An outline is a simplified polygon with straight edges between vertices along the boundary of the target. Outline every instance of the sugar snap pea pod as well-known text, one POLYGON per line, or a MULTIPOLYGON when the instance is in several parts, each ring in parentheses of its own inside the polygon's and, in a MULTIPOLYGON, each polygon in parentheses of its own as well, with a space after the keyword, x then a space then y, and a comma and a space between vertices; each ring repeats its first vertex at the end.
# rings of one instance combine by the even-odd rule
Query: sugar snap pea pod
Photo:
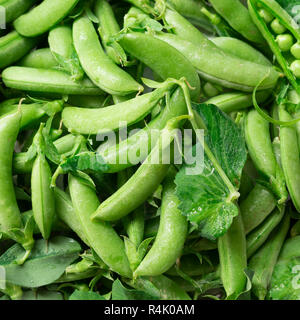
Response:
POLYGON ((55 203, 56 211, 58 218, 62 221, 72 230, 78 235, 80 239, 88 245, 88 241, 83 230, 76 214, 75 214, 71 199, 69 195, 67 194, 62 190, 56 187, 54 189, 55 203))
POLYGON ((261 184, 257 183, 246 199, 241 202, 240 207, 242 217, 245 229, 245 233, 247 234, 260 225, 262 221, 264 221, 267 216, 275 209, 276 205, 276 200, 272 192, 267 189, 263 186, 261 184))
POLYGON ((84 70, 91 80, 98 86, 105 91, 111 94, 126 95, 135 92, 143 92, 143 86, 136 82, 128 73, 117 66, 112 61, 105 53, 100 43, 92 22, 86 17, 81 17, 74 22, 73 27, 73 41, 81 64, 84 70))
POLYGON ((43 48, 41 49, 33 50, 21 59, 18 63, 19 66, 34 68, 50 69, 58 66, 57 62, 53 56, 50 49, 48 48, 43 48))
POLYGON ((227 296, 227 300, 234 300, 238 298, 240 294, 244 291, 246 284, 246 276, 244 272, 247 266, 246 240, 242 218, 240 214, 236 217, 235 217, 231 226, 227 233, 218 239, 218 249, 220 261, 221 275, 222 282, 227 296))
POLYGON ((273 88, 275 86, 279 76, 279 74, 274 68, 240 59, 230 54, 230 55, 213 45, 207 44, 199 45, 197 42, 193 43, 181 38, 177 35, 164 33, 157 33, 155 37, 169 44, 183 54, 192 64, 197 70, 200 76, 207 81, 221 85, 221 86, 251 93, 261 80, 265 78, 264 82, 259 86, 258 90, 264 90, 273 88))
POLYGON ((172 166, 165 180, 163 190, 161 212, 159 229, 153 245, 134 273, 134 277, 141 276, 154 276, 159 275, 165 272, 174 264, 181 254, 187 234, 187 230, 188 224, 186 218, 183 216, 178 208, 179 201, 175 194, 175 187, 174 178, 176 174, 176 171, 172 166))
POLYGON ((290 233, 291 235, 291 237, 295 237, 300 235, 300 221, 298 220, 293 226, 291 229, 290 233))
MULTIPOLYGON (((294 205, 298 212, 300 212, 300 153, 297 134, 296 126, 288 126, 290 127, 280 126, 280 138, 281 160, 282 167, 286 181, 287 186, 292 200, 294 205)), ((293 119, 291 115, 286 111, 284 106, 280 104, 279 109, 279 119, 282 121, 289 121, 293 119)))
POLYGON ((9 23, 13 21, 17 18, 24 13, 38 1, 36 0, 0 0, 0 6, 4 7, 6 19, 6 23, 9 23))
POLYGON ((28 37, 33 37, 45 33, 58 23, 75 7, 79 0, 43 0, 40 4, 32 9, 27 13, 22 15, 14 21, 14 26, 17 31, 22 35, 28 37))
POLYGON ((126 121, 128 126, 138 122, 151 112, 151 111, 165 94, 174 87, 175 83, 170 80, 154 91, 134 98, 125 102, 99 109, 68 107, 63 110, 62 117, 63 122, 70 132, 72 131, 83 134, 99 134, 119 129, 121 121, 126 121))
POLYGON ((159 139, 149 155, 143 163, 129 180, 109 198, 103 202, 92 216, 92 220, 115 221, 127 215, 145 202, 150 195, 154 193, 157 188, 166 175, 170 166, 170 158, 170 151, 169 149, 177 133, 175 129, 178 128, 180 121, 187 118, 187 116, 181 116, 170 120, 161 132, 159 139))
POLYGON ((276 263, 281 249, 288 231, 290 224, 290 219, 287 214, 281 223, 272 233, 265 244, 255 254, 249 261, 249 269, 255 272, 252 281, 252 291, 260 300, 264 300, 269 286, 274 267, 276 263))
POLYGON ((54 57, 59 65, 62 69, 70 74, 72 79, 76 81, 81 80, 84 76, 84 72, 80 64, 79 59, 76 52, 73 44, 72 31, 72 27, 64 25, 66 26, 59 26, 53 29, 49 33, 48 40, 51 52, 54 57))
POLYGON ((22 223, 19 208, 16 200, 12 177, 12 159, 14 147, 17 137, 19 131, 19 127, 21 119, 21 114, 18 110, 17 112, 0 117, 0 132, 1 146, 0 169, 0 191, 2 198, 0 204, 0 231, 7 232, 13 228, 22 228, 22 223))
POLYGON ((245 117, 244 128, 246 141, 250 156, 255 166, 260 173, 270 182, 272 189, 278 198, 279 199, 279 203, 283 203, 287 198, 287 194, 285 186, 285 182, 282 174, 282 170, 277 161, 272 147, 269 124, 257 111, 253 109, 254 110, 249 111, 245 117))
POLYGON ((136 32, 130 32, 122 36, 119 42, 124 49, 134 57, 141 61, 155 72, 158 76, 164 80, 170 78, 181 79, 183 76, 192 88, 191 93, 192 99, 197 100, 199 99, 200 87, 200 81, 195 69, 187 59, 179 52, 164 42, 150 35, 136 32), (171 61, 169 57, 173 57, 171 61))
POLYGON ((27 91, 64 94, 85 95, 99 95, 104 94, 102 90, 94 85, 88 78, 84 78, 82 81, 74 82, 69 75, 64 72, 58 70, 33 68, 13 66, 5 69, 2 74, 3 81, 7 87, 27 91))
POLYGON ((37 39, 29 39, 20 35, 15 31, 13 31, 8 34, 0 38, 0 68, 6 67, 14 63, 20 59, 32 49, 37 43, 37 39))
POLYGON ((265 40, 256 26, 253 22, 249 13, 247 9, 240 1, 232 0, 210 0, 210 2, 216 11, 228 22, 230 26, 250 41, 259 44, 265 44, 265 40))
POLYGON ((40 230, 44 239, 48 240, 50 236, 54 219, 56 214, 55 207, 55 200, 53 190, 51 187, 51 183, 52 173, 50 167, 42 149, 43 139, 41 134, 41 130, 43 130, 44 126, 42 123, 37 134, 34 139, 34 143, 38 144, 37 145, 37 156, 35 160, 34 160, 31 177, 32 203, 32 207, 34 219, 40 230))
POLYGON ((248 44, 247 43, 235 38, 229 37, 216 37, 211 39, 211 41, 225 52, 233 55, 241 59, 247 60, 255 63, 260 64, 267 66, 271 66, 272 64, 262 53, 254 48, 248 44))
POLYGON ((285 209, 284 207, 283 207, 275 209, 255 230, 253 230, 247 237, 247 256, 248 258, 252 256, 265 242, 273 230, 275 229, 282 219, 284 215, 285 209))
POLYGON ((118 145, 109 147, 98 152, 109 165, 109 172, 111 173, 121 171, 136 164, 137 163, 133 163, 129 155, 139 150, 141 159, 145 159, 151 150, 151 144, 156 142, 159 137, 159 131, 163 129, 169 120, 175 117, 183 115, 187 112, 186 104, 181 89, 177 87, 170 100, 170 105, 168 105, 162 110, 160 114, 147 124, 147 126, 135 134, 131 136, 126 140, 120 142, 118 145), (125 158, 125 161, 121 160, 125 158))
POLYGON ((249 11, 252 19, 259 29, 261 33, 268 43, 283 71, 292 85, 299 94, 300 92, 300 86, 297 80, 300 76, 299 71, 299 59, 300 57, 298 49, 300 38, 300 30, 298 25, 294 19, 281 7, 279 3, 273 0, 248 0, 249 11), (291 53, 295 57, 291 60, 291 53))
POLYGON ((124 243, 109 223, 105 222, 95 222, 91 221, 90 216, 97 208, 99 205, 99 200, 94 190, 81 178, 69 175, 69 185, 72 202, 75 211, 90 245, 104 262, 106 264, 114 271, 126 277, 131 278, 132 274, 126 254, 124 243))

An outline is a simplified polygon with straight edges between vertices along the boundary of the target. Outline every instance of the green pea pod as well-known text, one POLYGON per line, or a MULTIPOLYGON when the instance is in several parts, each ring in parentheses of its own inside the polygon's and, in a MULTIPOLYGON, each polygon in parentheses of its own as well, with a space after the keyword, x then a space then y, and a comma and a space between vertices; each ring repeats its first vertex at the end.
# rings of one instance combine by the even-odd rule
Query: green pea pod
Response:
POLYGON ((211 41, 225 52, 233 55, 241 59, 250 61, 257 64, 261 64, 267 66, 272 66, 272 64, 262 53, 243 41, 235 38, 229 37, 215 37, 217 38, 212 38, 211 41))
POLYGON ((299 60, 291 59, 290 50, 296 59, 300 58, 299 54, 293 52, 293 48, 294 42, 299 43, 300 41, 300 29, 296 22, 280 5, 277 1, 271 0, 248 0, 248 7, 252 19, 269 45, 283 71, 294 88, 300 95, 300 86, 297 80, 300 75, 297 67, 299 60), (280 36, 286 35, 291 38, 290 43, 286 49, 285 47, 288 44, 284 43, 284 46, 280 42, 280 36), (270 20, 266 16, 270 16, 270 20), (276 37, 276 33, 280 35, 276 37), (268 24, 272 21, 272 24, 268 24))
POLYGON ((173 81, 166 81, 166 83, 159 88, 152 92, 148 93, 118 104, 99 109, 68 107, 63 110, 62 117, 63 122, 70 132, 75 132, 83 134, 98 134, 110 132, 110 131, 119 129, 124 121, 129 125, 136 123, 145 118, 146 115, 150 113, 155 106, 164 96, 175 85, 173 81))
POLYGON ((236 300, 243 291, 245 290, 247 279, 246 280, 245 270, 247 266, 246 240, 242 218, 240 214, 234 218, 233 222, 230 228, 225 235, 218 239, 218 249, 220 261, 221 275, 222 282, 225 289, 228 300, 236 300))
POLYGON ((24 13, 38 1, 36 0, 0 0, 0 6, 2 6, 3 7, 5 11, 6 23, 9 23, 13 21, 17 18, 24 13))
POLYGON ((22 223, 19 208, 16 200, 12 176, 12 160, 13 152, 19 129, 21 118, 21 112, 17 111, 17 112, 0 117, 0 132, 1 146, 0 169, 0 193, 2 197, 0 204, 0 231, 7 232, 14 228, 22 228, 22 223))
POLYGON ((105 95, 94 96, 82 95, 69 95, 68 98, 68 105, 73 106, 88 108, 99 108, 104 107, 106 106, 107 98, 109 98, 105 95))
POLYGON ((134 92, 142 92, 144 88, 138 83, 126 72, 114 64, 112 60, 106 55, 100 43, 95 29, 91 21, 87 17, 83 17, 76 20, 73 25, 73 41, 81 64, 84 70, 91 80, 98 86, 105 91, 111 94, 123 95, 127 95, 134 92))
POLYGON ((265 242, 273 230, 275 229, 282 219, 284 215, 285 210, 284 206, 280 208, 276 209, 254 230, 247 236, 247 256, 248 258, 252 256, 265 242))
POLYGON ((32 49, 37 43, 37 39, 29 39, 20 35, 15 31, 13 31, 8 34, 0 38, 0 69, 4 68, 14 63, 20 59, 32 49))
POLYGON ((105 161, 105 162, 109 164, 109 168, 108 172, 112 173, 121 171, 136 164, 136 163, 131 160, 130 155, 138 150, 139 151, 141 160, 145 159, 151 150, 152 143, 156 143, 159 137, 159 132, 164 128, 168 121, 174 117, 180 116, 186 113, 187 111, 185 100, 181 88, 177 88, 171 97, 170 104, 165 107, 158 116, 148 123, 146 127, 115 146, 112 146, 98 151, 105 161))
POLYGON ((44 239, 48 240, 50 236, 54 219, 56 214, 55 207, 55 200, 53 191, 51 187, 51 183, 52 173, 50 167, 46 158, 42 150, 43 139, 41 135, 41 131, 42 131, 45 125, 41 124, 40 128, 34 140, 36 141, 38 149, 37 157, 34 161, 32 170, 31 179, 32 201, 32 207, 34 219, 40 230, 44 239))
POLYGON ((58 218, 62 221, 72 230, 78 235, 80 239, 88 245, 88 241, 83 230, 76 214, 75 214, 71 199, 69 195, 67 194, 62 190, 56 187, 54 189, 56 211, 58 218))
POLYGON ((282 174, 282 170, 280 166, 277 162, 272 146, 270 132, 269 123, 264 119, 260 115, 256 110, 252 110, 246 114, 244 124, 244 128, 246 141, 250 156, 253 162, 257 169, 267 180, 271 185, 272 189, 278 198, 280 203, 284 203, 287 198, 287 194, 285 186, 285 182, 282 174))
MULTIPOLYGON (((280 129, 280 138, 281 158, 281 162, 288 189, 294 205, 298 212, 300 212, 300 154, 297 134, 296 125, 287 127, 281 126, 280 129)), ((293 119, 291 115, 286 111, 283 105, 279 105, 279 119, 282 121, 289 121, 293 119)))
POLYGON ((288 231, 290 224, 290 219, 287 214, 282 222, 272 233, 265 244, 259 250, 249 261, 249 269, 254 270, 254 276, 252 280, 252 291, 260 300, 264 300, 269 286, 274 267, 276 263, 281 249, 288 231))
POLYGON ((177 133, 175 129, 176 129, 181 121, 187 118, 187 116, 182 116, 169 120, 165 128, 161 132, 159 139, 149 155, 143 163, 129 180, 109 198, 103 202, 92 216, 92 220, 116 221, 124 217, 134 210, 146 201, 151 194, 153 194, 166 175, 170 166, 170 145, 173 141, 177 133))
POLYGON ((58 23, 75 7, 79 0, 43 0, 39 5, 35 7, 27 13, 21 16, 14 21, 14 26, 17 31, 22 35, 28 37, 33 37, 45 33, 58 23))
POLYGON ((2 74, 3 81, 7 87, 20 90, 37 92, 48 93, 83 95, 102 95, 103 91, 92 83, 88 78, 84 78, 82 81, 74 82, 69 75, 62 71, 50 69, 43 69, 23 67, 19 67, 9 67, 4 70, 2 74))
POLYGON ((191 87, 192 87, 191 94, 192 99, 197 101, 199 99, 200 89, 200 81, 195 69, 190 62, 180 53, 172 47, 156 38, 151 35, 136 32, 133 32, 122 35, 119 42, 126 51, 152 69, 161 79, 165 80, 169 78, 174 78, 178 80, 184 77, 191 87), (169 60, 171 56, 173 60, 169 60))
POLYGON ((33 50, 21 59, 18 63, 19 66, 27 67, 31 68, 35 68, 50 69, 58 66, 57 62, 53 56, 50 49, 48 48, 43 48, 41 49, 33 50))
POLYGON ((253 22, 249 13, 247 9, 240 1, 232 0, 210 0, 210 2, 214 8, 229 24, 232 28, 241 34, 245 38, 250 41, 261 45, 265 45, 265 40, 256 26, 253 22))
POLYGON ((261 184, 257 183, 246 199, 241 202, 240 207, 242 217, 245 228, 245 233, 247 234, 253 230, 262 223, 271 212, 275 209, 276 205, 276 200, 273 194, 267 189, 263 186, 261 184))
POLYGON ((174 182, 174 178, 176 174, 176 170, 172 166, 165 180, 163 190, 161 212, 159 229, 153 245, 134 273, 134 277, 141 276, 156 276, 165 272, 174 264, 181 254, 187 234, 188 223, 185 217, 183 216, 178 208, 179 201, 175 194, 176 187, 174 182))
POLYGON ((300 221, 298 220, 293 226, 291 229, 290 233, 291 235, 291 237, 295 237, 299 235, 300 235, 300 221))
POLYGON ((71 75, 71 79, 76 80, 74 81, 81 80, 84 76, 84 72, 80 64, 79 59, 75 50, 73 43, 72 32, 72 28, 68 26, 58 26, 49 32, 48 40, 51 52, 59 65, 62 69, 67 72, 71 75))
POLYGON ((126 255, 124 243, 109 223, 105 222, 93 222, 90 218, 91 214, 96 210, 99 205, 99 201, 95 192, 83 179, 69 174, 69 185, 72 202, 77 216, 81 224, 84 233, 90 245, 104 262, 106 264, 114 271, 125 277, 130 278, 133 276, 130 268, 129 262, 126 255))

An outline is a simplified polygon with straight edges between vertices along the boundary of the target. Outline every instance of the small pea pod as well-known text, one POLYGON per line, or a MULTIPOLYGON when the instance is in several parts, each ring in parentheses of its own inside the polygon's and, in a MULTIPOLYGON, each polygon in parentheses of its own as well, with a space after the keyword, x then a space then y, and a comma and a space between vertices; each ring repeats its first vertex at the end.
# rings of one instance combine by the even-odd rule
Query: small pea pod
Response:
POLYGON ((283 207, 275 209, 261 224, 247 236, 247 256, 248 258, 252 256, 265 242, 273 230, 275 229, 282 219, 284 215, 285 209, 284 207, 283 207))
POLYGON ((250 156, 253 162, 257 169, 267 180, 270 184, 272 189, 278 198, 280 203, 284 203, 287 199, 287 195, 284 178, 282 174, 282 170, 276 159, 272 146, 270 132, 269 123, 264 119, 260 115, 256 110, 250 110, 245 117, 244 128, 246 141, 250 156))
POLYGON ((32 9, 27 13, 21 16, 14 21, 14 26, 17 31, 22 35, 28 37, 33 37, 45 33, 58 23, 75 7, 79 0, 44 0, 37 6, 32 9))
POLYGON ((24 13, 38 1, 36 0, 0 0, 0 6, 4 7, 6 19, 6 23, 9 23, 13 21, 17 18, 24 13))
POLYGON ((143 86, 136 82, 128 73, 117 66, 112 61, 105 53, 100 43, 95 29, 91 21, 87 17, 83 17, 76 20, 73 25, 73 41, 81 64, 86 73, 93 82, 99 87, 110 94, 125 95, 135 92, 143 92, 143 86))
POLYGON ((174 179, 176 171, 172 166, 164 182, 159 230, 153 245, 134 273, 134 277, 141 276, 156 276, 165 272, 174 264, 181 254, 187 234, 188 223, 185 217, 183 216, 178 208, 179 201, 175 194, 175 187, 174 179))
POLYGON ((254 270, 254 276, 252 280, 252 291, 260 300, 264 300, 269 286, 274 267, 276 263, 281 249, 288 231, 290 224, 290 219, 287 214, 282 222, 272 233, 267 241, 259 251, 250 259, 249 264, 249 269, 254 270))
POLYGON ((246 199, 241 202, 240 207, 242 217, 245 229, 246 235, 253 230, 262 223, 271 212, 275 209, 276 205, 276 200, 273 194, 267 189, 263 186, 261 184, 257 183, 246 199))
POLYGON ((250 41, 261 45, 265 45, 265 40, 256 26, 253 22, 249 13, 247 9, 240 1, 232 0, 209 0, 212 5, 217 12, 228 22, 231 27, 241 34, 245 38, 250 41))
POLYGON ((33 215, 36 222, 41 232, 44 239, 48 240, 50 236, 54 219, 56 214, 55 207, 55 200, 53 191, 51 187, 51 183, 52 173, 50 167, 46 158, 44 154, 43 147, 43 142, 42 131, 44 128, 44 124, 41 124, 40 128, 37 134, 34 139, 34 143, 36 143, 37 147, 37 156, 33 164, 31 179, 32 201, 32 205, 33 215))
POLYGON ((93 221, 94 220, 115 221, 124 217, 134 210, 146 201, 147 199, 157 188, 166 175, 170 166, 170 145, 173 141, 177 133, 176 129, 181 121, 187 118, 187 116, 182 116, 180 117, 169 120, 165 128, 161 132, 159 139, 149 155, 133 176, 128 181, 110 197, 102 203, 92 216, 93 221))
POLYGON ((59 65, 61 69, 67 72, 71 75, 71 79, 76 80, 74 81, 81 80, 84 76, 84 72, 80 64, 79 59, 75 50, 73 43, 72 32, 72 28, 68 26, 58 26, 49 32, 48 40, 51 52, 54 57, 59 65))
POLYGON ((3 81, 7 87, 20 90, 37 92, 48 93, 83 95, 102 95, 103 91, 97 87, 87 78, 77 82, 72 81, 71 77, 64 72, 52 69, 44 69, 14 66, 5 69, 2 74, 3 81))
POLYGON ((20 35, 15 31, 13 31, 0 38, 0 68, 4 68, 14 63, 20 59, 32 49, 37 43, 37 39, 29 39, 20 35))
POLYGON ((246 279, 245 270, 247 266, 246 240, 242 218, 240 214, 234 218, 233 222, 230 228, 225 235, 218 239, 218 249, 220 261, 221 275, 222 282, 225 289, 228 300, 234 300, 238 298, 241 293, 245 290, 246 284, 246 279))
MULTIPOLYGON (((300 211, 300 154, 297 133, 296 126, 288 126, 290 127, 280 126, 280 140, 281 158, 281 162, 289 193, 296 208, 299 213, 300 211)), ((279 109, 279 119, 282 121, 289 121, 293 119, 291 115, 286 111, 284 106, 280 104, 279 109)))
POLYGON ((99 201, 97 195, 90 185, 87 184, 85 180, 70 174, 69 177, 69 185, 72 202, 77 216, 87 239, 90 245, 104 262, 106 264, 114 271, 127 278, 131 278, 132 274, 125 250, 125 245, 121 239, 109 223, 105 222, 94 222, 90 219, 91 214, 96 210, 99 205, 99 201))
POLYGON ((53 56, 50 49, 48 48, 42 48, 40 49, 34 50, 29 53, 20 60, 17 64, 24 67, 35 68, 50 69, 58 66, 57 62, 53 56))

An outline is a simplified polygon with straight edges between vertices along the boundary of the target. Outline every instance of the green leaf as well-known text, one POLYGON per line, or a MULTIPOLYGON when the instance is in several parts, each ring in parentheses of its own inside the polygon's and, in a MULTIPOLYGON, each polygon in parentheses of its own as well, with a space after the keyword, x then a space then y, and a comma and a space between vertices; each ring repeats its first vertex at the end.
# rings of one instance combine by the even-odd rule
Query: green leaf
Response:
POLYGON ((19 244, 15 244, 4 253, 0 258, 0 266, 5 268, 7 282, 24 287, 34 288, 50 284, 58 279, 64 272, 67 266, 68 266, 79 257, 79 253, 81 249, 80 244, 73 239, 61 236, 58 236, 48 241, 42 240, 37 240, 26 262, 21 267, 14 262, 23 258, 25 251, 19 244))
MULTIPOLYGON (((200 163, 192 164, 184 164, 176 176, 175 182, 177 186, 176 193, 181 202, 179 207, 183 215, 185 215, 192 224, 197 225, 200 231, 200 235, 213 241, 227 232, 232 223, 233 218, 238 215, 238 209, 232 200, 230 192, 228 188, 207 155, 206 153, 204 156, 204 166, 201 174, 188 174, 187 169, 196 173, 201 165, 200 163)), ((244 137, 240 128, 234 123, 232 119, 220 110, 215 105, 199 104, 193 104, 194 108, 203 121, 206 128, 205 142, 228 178, 234 187, 239 188, 242 171, 247 158, 247 154, 244 137)), ((193 154, 195 157, 196 146, 193 146, 193 154)))
POLYGON ((151 295, 145 292, 132 289, 128 289, 123 286, 119 279, 118 279, 114 281, 112 288, 112 300, 153 300, 157 299, 155 298, 151 295))
POLYGON ((106 300, 104 297, 97 293, 92 291, 85 291, 75 290, 71 296, 70 295, 69 300, 106 300))
POLYGON ((34 290, 32 290, 24 291, 21 300, 63 300, 63 297, 61 293, 59 292, 51 291, 44 289, 40 289, 36 291, 34 290))

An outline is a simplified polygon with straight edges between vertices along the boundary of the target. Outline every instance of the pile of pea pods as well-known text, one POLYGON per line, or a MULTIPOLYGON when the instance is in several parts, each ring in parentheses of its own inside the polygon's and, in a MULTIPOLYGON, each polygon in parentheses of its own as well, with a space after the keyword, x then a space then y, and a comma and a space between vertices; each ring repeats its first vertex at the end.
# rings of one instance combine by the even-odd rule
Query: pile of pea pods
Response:
POLYGON ((0 130, 0 300, 300 300, 299 278, 300 266, 300 26, 297 19, 297 8, 285 0, 21 0, 0 0, 0 130))

